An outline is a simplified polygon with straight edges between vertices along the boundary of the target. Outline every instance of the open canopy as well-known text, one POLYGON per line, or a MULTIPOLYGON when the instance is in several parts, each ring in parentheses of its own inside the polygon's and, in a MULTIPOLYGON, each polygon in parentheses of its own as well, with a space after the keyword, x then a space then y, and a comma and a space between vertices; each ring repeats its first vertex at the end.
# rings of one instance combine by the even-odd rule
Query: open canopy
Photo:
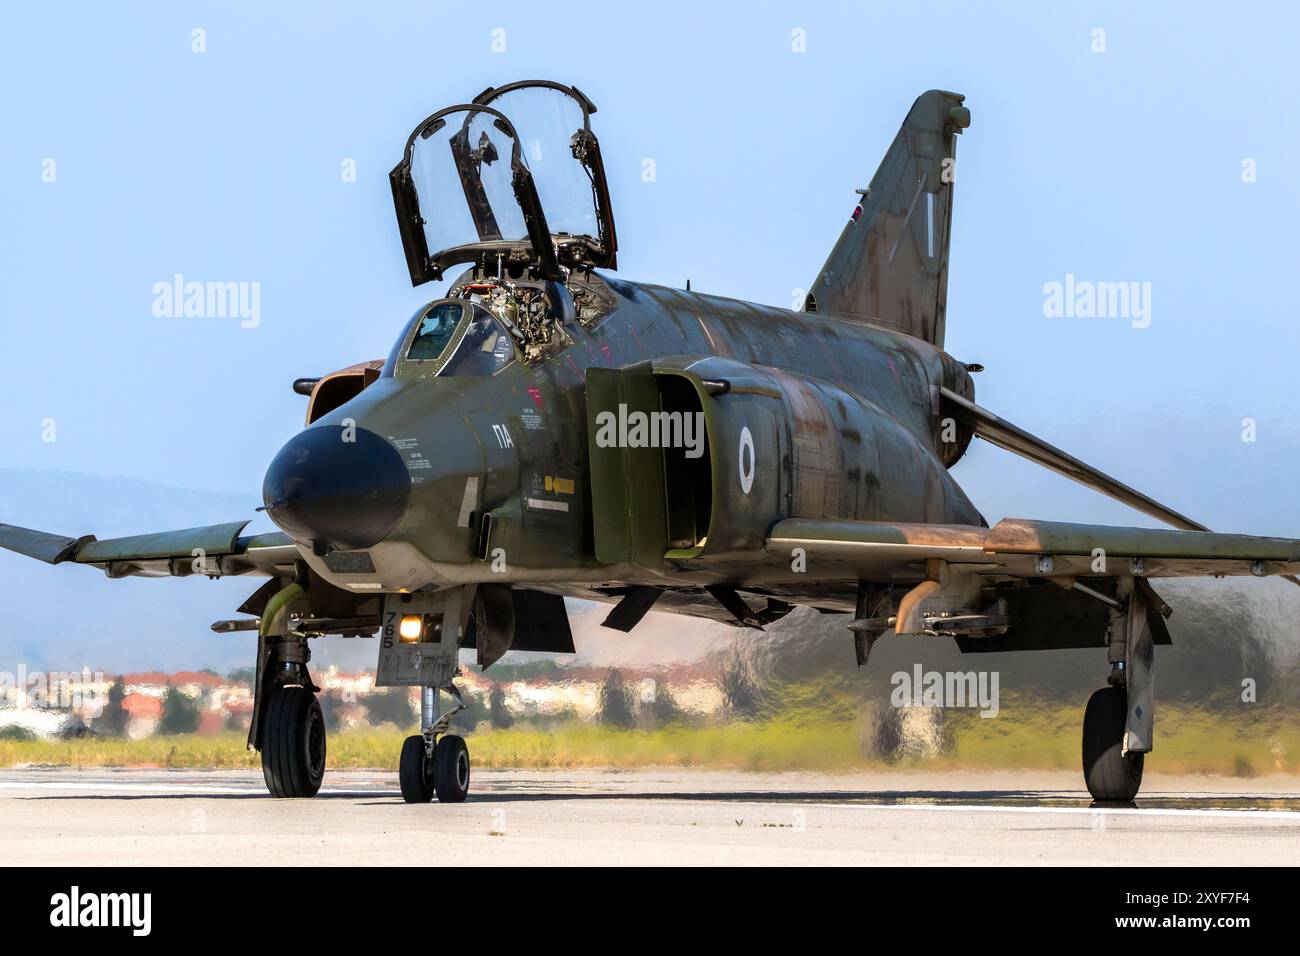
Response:
POLYGON ((560 278, 562 266, 615 267, 616 244, 599 144, 590 129, 589 116, 596 109, 579 90, 547 81, 526 81, 484 91, 472 103, 449 107, 425 119, 409 136, 403 159, 390 175, 398 221, 413 285, 440 278, 449 265, 473 262, 486 269, 545 279, 560 278))

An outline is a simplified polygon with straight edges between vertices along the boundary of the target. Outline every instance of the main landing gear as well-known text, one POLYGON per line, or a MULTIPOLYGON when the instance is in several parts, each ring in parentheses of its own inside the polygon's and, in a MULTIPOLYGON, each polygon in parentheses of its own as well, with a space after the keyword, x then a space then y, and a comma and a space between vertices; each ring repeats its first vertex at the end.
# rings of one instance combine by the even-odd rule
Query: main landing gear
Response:
POLYGON ((1108 659, 1111 667, 1108 686, 1093 693, 1085 709, 1082 738, 1082 765, 1086 786, 1097 804, 1132 804, 1141 786, 1146 753, 1152 750, 1155 705, 1153 679, 1155 634, 1158 629, 1165 644, 1169 639, 1163 621, 1169 610, 1144 580, 1128 577, 1118 581, 1116 599, 1106 599, 1111 606, 1108 633, 1108 659))
POLYGON ((320 705, 311 689, 301 686, 279 686, 274 688, 266 702, 265 733, 261 755, 264 778, 268 789, 274 797, 312 797, 319 791, 325 770, 326 752, 326 730, 320 705))
POLYGON ((1139 792, 1144 766, 1144 753, 1124 750, 1128 694, 1124 686, 1117 684, 1095 691, 1089 699, 1084 716, 1082 743, 1082 763, 1087 789, 1098 803, 1131 803, 1139 792))
POLYGON ((465 706, 458 689, 449 681, 440 687, 422 687, 422 733, 405 738, 401 752, 399 766, 399 779, 402 796, 407 803, 428 803, 436 795, 439 801, 445 803, 461 803, 467 798, 470 780, 470 763, 467 745, 461 736, 446 733, 452 717, 465 706), (439 690, 446 690, 458 706, 438 717, 439 690))
POLYGON ((265 783, 272 797, 313 797, 320 789, 326 766, 326 730, 322 711, 307 666, 311 656, 307 643, 308 634, 290 628, 295 614, 306 610, 303 584, 282 581, 280 589, 265 600, 259 627, 253 715, 248 738, 249 748, 260 750, 265 783))

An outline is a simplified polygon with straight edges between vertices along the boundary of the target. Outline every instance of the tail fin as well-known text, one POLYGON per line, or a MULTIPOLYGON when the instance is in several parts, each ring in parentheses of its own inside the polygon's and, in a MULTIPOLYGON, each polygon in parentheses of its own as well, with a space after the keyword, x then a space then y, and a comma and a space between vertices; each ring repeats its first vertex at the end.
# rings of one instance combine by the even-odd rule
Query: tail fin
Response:
POLYGON ((969 126, 970 114, 960 94, 931 90, 917 98, 866 191, 859 191, 862 198, 808 294, 804 311, 851 313, 938 345, 943 345, 956 135, 969 126))

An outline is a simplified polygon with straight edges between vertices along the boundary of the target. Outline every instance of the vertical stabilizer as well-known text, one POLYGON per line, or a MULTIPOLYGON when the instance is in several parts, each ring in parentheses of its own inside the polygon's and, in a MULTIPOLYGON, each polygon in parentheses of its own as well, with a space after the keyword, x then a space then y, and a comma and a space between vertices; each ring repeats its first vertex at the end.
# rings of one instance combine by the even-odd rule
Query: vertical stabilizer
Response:
POLYGON ((970 123, 970 114, 960 94, 931 90, 918 97, 808 294, 805 311, 850 313, 943 347, 956 137, 970 123))

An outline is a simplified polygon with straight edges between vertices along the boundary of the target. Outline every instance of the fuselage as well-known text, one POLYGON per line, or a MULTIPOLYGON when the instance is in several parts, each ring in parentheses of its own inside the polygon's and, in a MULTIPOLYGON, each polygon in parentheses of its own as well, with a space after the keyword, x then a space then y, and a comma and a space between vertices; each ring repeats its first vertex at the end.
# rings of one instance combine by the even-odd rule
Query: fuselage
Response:
MULTIPOLYGON (((771 472, 769 503, 756 515, 760 525, 785 517, 979 524, 983 520, 947 471, 970 439, 939 418, 935 397, 940 384, 969 396, 974 392, 966 368, 929 343, 843 316, 796 312, 703 294, 591 275, 606 306, 598 317, 566 323, 568 346, 539 361, 514 360, 490 376, 410 378, 386 372, 352 399, 317 419, 277 460, 307 438, 316 442, 320 468, 355 473, 355 480, 338 482, 337 514, 366 526, 365 509, 399 511, 379 540, 320 541, 304 526, 286 527, 318 574, 345 589, 407 590, 484 580, 571 583, 578 588, 671 577, 677 586, 744 577, 748 572, 727 567, 723 554, 710 563, 707 542, 664 569, 601 561, 593 529, 587 370, 618 369, 646 362, 686 372, 744 377, 750 391, 778 406, 787 424, 768 433, 753 425, 750 453, 771 472), (401 503, 366 491, 367 469, 382 458, 386 476, 396 481, 392 461, 400 458, 412 485, 401 503), (492 513, 512 531, 501 555, 484 551, 483 516, 492 513), (343 447, 333 450, 333 432, 343 447)), ((726 473, 718 475, 714 495, 728 496, 726 473)), ((736 468, 724 463, 713 447, 714 471, 736 468)))

